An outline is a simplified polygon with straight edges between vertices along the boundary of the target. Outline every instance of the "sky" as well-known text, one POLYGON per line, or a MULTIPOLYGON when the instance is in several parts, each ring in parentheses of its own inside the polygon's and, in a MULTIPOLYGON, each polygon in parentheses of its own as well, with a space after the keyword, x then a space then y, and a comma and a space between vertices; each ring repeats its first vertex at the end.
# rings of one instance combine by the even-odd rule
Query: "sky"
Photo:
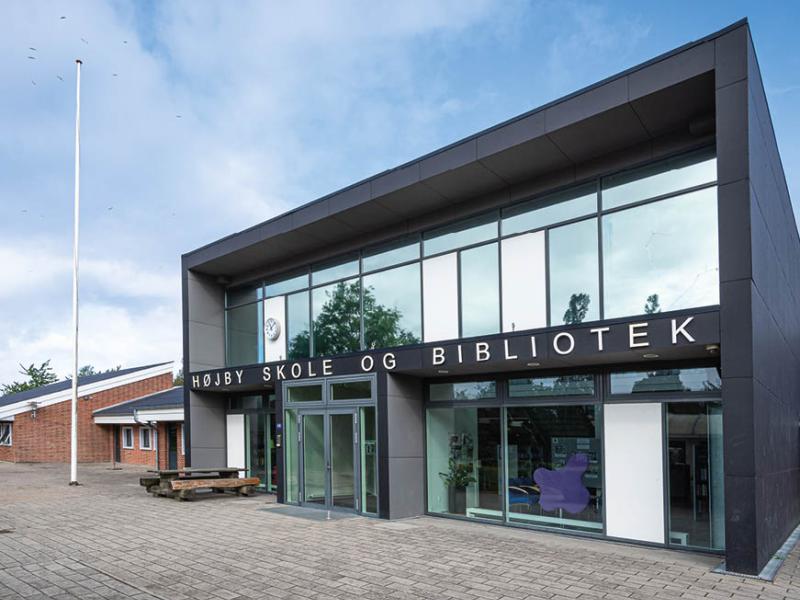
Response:
POLYGON ((18 365, 50 361, 61 377, 71 371, 71 285, 75 80, 75 58, 82 58, 80 362, 102 369, 180 359, 180 255, 352 183, 436 149, 748 17, 796 213, 800 205, 800 53, 794 27, 800 20, 800 2, 557 2, 460 0, 296 2, 111 2, 4 1, 0 106, 0 260, 5 272, 0 290, 0 384, 21 378, 18 365))

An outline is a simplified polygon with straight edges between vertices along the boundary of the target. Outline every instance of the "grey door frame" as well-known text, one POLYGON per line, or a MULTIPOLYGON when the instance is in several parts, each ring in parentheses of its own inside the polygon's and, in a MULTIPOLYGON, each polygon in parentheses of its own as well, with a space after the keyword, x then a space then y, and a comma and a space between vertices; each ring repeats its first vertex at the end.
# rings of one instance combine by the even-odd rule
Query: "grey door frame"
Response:
POLYGON ((298 470, 298 496, 299 504, 303 506, 336 510, 361 512, 361 480, 360 457, 361 443, 359 429, 359 407, 334 408, 316 407, 297 411, 297 434, 298 470), (333 505, 332 473, 331 416, 341 414, 347 414, 351 416, 351 442, 353 446, 353 509, 333 505), (325 498, 323 504, 305 501, 305 417, 314 415, 323 417, 323 425, 324 489, 325 498))

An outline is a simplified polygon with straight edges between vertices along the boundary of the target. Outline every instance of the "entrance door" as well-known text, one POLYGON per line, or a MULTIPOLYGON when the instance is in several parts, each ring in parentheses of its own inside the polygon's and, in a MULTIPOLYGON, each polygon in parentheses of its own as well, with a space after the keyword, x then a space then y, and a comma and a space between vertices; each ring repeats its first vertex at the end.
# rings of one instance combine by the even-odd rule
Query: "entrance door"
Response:
POLYGON ((114 429, 114 461, 118 463, 121 462, 121 430, 122 426, 115 426, 114 429))
POLYGON ((178 450, 177 427, 174 423, 170 423, 167 427, 168 453, 168 469, 172 470, 178 468, 178 456, 177 454, 178 450))
POLYGON ((323 413, 301 413, 299 444, 301 456, 301 500, 303 504, 315 506, 353 510, 359 510, 358 501, 359 480, 358 478, 356 449, 358 442, 355 411, 339 411, 323 413))

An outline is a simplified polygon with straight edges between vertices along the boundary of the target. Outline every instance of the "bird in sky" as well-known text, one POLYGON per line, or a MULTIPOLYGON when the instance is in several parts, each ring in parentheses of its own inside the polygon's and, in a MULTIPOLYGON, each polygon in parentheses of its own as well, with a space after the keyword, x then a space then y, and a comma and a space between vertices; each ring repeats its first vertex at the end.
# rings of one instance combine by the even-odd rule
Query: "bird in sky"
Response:
POLYGON ((89 43, 85 38, 81 37, 81 41, 87 44, 89 43))
POLYGON ((62 77, 59 75, 55 76, 60 80, 63 81, 63 77, 62 77))
POLYGON ((118 75, 117 73, 113 73, 112 75, 113 77, 117 77, 118 75))
POLYGON ((39 51, 37 49, 33 47, 29 47, 29 50, 34 51, 34 52, 39 51))
POLYGON ((33 79, 32 81, 32 85, 36 86, 37 85, 35 81, 33 79))
POLYGON ((28 56, 27 58, 29 59, 36 60, 36 57, 32 56, 28 56))
POLYGON ((62 16, 61 15, 60 20, 64 20, 68 17, 65 16, 62 16))
POLYGON ((176 115, 176 118, 182 118, 182 116, 180 115, 176 115))

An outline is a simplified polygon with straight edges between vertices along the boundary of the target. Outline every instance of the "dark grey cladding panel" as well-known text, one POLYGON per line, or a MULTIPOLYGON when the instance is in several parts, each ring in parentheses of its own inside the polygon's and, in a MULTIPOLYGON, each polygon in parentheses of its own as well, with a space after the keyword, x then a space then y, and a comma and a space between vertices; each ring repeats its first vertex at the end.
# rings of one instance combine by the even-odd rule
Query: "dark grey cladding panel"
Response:
POLYGON ((474 162, 465 166, 436 175, 425 181, 426 185, 440 194, 443 198, 463 200, 501 188, 505 182, 488 168, 477 162, 474 162))
POLYGON ((688 132, 690 123, 694 122, 698 133, 707 133, 714 130, 714 73, 708 72, 655 93, 640 97, 630 103, 650 136, 656 137, 683 127, 688 132))
POLYGON ((379 175, 370 182, 371 188, 371 197, 376 198, 388 195, 401 189, 406 188, 420 181, 420 167, 419 163, 412 163, 407 165, 397 168, 379 175))
POLYGON ((544 123, 545 133, 549 134, 594 116, 600 113, 614 109, 628 102, 628 85, 627 76, 623 76, 598 86, 546 108, 544 112, 544 123))
POLYGON ((415 216, 450 204, 450 201, 434 190, 421 182, 409 187, 403 188, 376 199, 375 201, 392 212, 403 217, 415 216))
MULTIPOLYGON (((681 84, 686 80, 690 80, 702 74, 713 71, 715 66, 715 46, 713 40, 693 47, 652 64, 648 68, 635 71, 628 76, 628 87, 629 99, 633 101, 668 87, 681 84)), ((683 102, 691 98, 682 98, 683 102)))
POLYGON ((576 124, 553 131, 547 135, 572 162, 579 163, 625 147, 647 141, 650 136, 631 106, 626 103, 594 117, 586 119, 576 124))
POLYGON ((371 196, 371 186, 369 182, 365 182, 346 189, 336 194, 332 195, 329 199, 329 209, 332 214, 339 213, 362 205, 370 200, 371 196))
POLYGON ((715 45, 715 66, 716 86, 720 88, 748 77, 748 64, 746 48, 748 41, 748 29, 745 25, 734 29, 717 37, 714 41, 715 45))
POLYGON ((337 222, 345 224, 354 231, 359 232, 373 231, 382 224, 393 222, 397 222, 399 215, 379 203, 369 203, 358 205, 341 212, 337 213, 335 218, 337 222))
POLYGON ((544 111, 540 111, 512 121, 489 131, 476 140, 476 158, 480 160, 494 155, 513 147, 543 136, 545 132, 544 123, 544 111))
POLYGON ((480 158, 481 163, 508 183, 518 183, 554 171, 562 170, 574 165, 561 150, 548 137, 538 137, 506 150, 480 158))

